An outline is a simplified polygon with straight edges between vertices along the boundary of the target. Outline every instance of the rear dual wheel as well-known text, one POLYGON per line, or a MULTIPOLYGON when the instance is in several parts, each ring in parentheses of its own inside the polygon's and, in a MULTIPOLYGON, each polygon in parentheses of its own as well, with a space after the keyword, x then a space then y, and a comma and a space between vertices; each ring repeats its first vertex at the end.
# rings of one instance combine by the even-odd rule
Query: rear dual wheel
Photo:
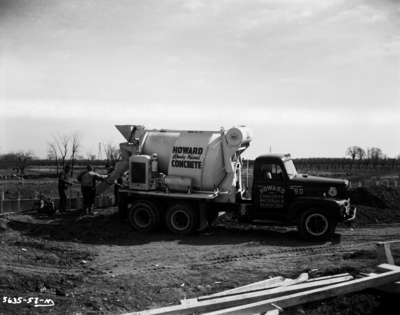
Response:
POLYGON ((128 217, 130 225, 136 230, 142 232, 150 232, 156 230, 160 225, 161 219, 160 212, 156 204, 150 201, 144 200, 137 200, 132 203, 129 208, 128 213, 128 217))
POLYGON ((178 204, 174 204, 169 207, 166 214, 166 225, 170 231, 176 234, 184 235, 192 233, 198 226, 199 220, 198 212, 196 212, 194 208, 188 203, 180 203, 178 204))

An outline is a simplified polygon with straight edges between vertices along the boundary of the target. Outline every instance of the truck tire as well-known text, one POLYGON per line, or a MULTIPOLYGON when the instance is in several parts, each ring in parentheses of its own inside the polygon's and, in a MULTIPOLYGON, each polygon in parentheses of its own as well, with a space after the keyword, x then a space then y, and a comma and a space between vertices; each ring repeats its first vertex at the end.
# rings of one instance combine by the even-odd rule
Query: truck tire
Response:
POLYGON ((166 213, 166 225, 170 231, 176 234, 184 235, 192 233, 196 229, 198 225, 199 218, 198 214, 191 205, 184 203, 180 203, 178 204, 174 204, 169 207, 166 213))
POLYGON ((334 233, 338 222, 324 211, 311 209, 301 213, 299 218, 298 225, 298 229, 301 235, 304 239, 317 241, 320 240, 325 240, 331 237, 334 233))
POLYGON ((153 231, 159 227, 160 223, 160 214, 157 206, 155 203, 145 200, 137 200, 132 203, 129 208, 128 215, 129 222, 132 227, 136 230, 142 232, 148 232, 153 231))

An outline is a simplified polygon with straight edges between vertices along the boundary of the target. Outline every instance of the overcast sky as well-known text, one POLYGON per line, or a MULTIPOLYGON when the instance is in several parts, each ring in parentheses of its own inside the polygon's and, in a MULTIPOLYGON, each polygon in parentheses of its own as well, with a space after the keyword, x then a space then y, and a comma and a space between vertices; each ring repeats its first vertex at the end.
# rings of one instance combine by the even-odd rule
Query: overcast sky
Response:
POLYGON ((82 154, 97 153, 98 142, 122 142, 124 138, 114 129, 113 124, 141 124, 151 128, 217 129, 239 124, 249 126, 255 135, 247 156, 253 157, 269 150, 270 145, 273 152, 290 152, 296 157, 341 157, 348 145, 377 146, 390 156, 400 154, 400 1, 378 0, 290 0, 231 0, 157 0, 0 0, 0 152, 31 149, 39 156, 45 156, 47 143, 54 134, 80 133, 83 145, 82 154))

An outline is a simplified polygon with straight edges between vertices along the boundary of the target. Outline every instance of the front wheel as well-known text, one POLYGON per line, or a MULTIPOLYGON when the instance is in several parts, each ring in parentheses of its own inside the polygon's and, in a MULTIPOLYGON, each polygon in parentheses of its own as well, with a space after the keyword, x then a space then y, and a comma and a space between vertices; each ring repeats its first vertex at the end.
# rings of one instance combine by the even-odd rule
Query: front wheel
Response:
POLYGON ((302 237, 306 239, 313 240, 325 240, 331 237, 334 233, 336 228, 337 222, 335 219, 327 215, 324 211, 314 210, 310 210, 303 212, 300 216, 298 224, 298 229, 302 237))

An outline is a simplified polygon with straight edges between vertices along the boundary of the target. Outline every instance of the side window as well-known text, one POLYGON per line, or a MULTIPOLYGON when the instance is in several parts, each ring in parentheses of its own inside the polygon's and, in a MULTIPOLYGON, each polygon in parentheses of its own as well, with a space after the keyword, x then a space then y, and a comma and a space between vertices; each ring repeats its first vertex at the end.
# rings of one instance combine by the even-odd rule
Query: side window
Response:
POLYGON ((272 164, 266 164, 262 165, 260 171, 266 181, 273 180, 282 180, 283 178, 283 174, 281 166, 278 164, 274 164, 270 163, 272 164))

